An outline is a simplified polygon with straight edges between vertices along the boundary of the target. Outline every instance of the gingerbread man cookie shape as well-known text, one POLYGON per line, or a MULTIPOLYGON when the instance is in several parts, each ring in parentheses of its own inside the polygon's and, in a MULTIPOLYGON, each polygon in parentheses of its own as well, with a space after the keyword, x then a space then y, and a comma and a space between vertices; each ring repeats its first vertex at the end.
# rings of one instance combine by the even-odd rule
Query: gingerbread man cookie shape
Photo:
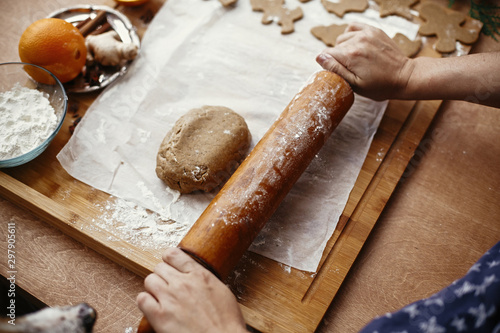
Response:
POLYGON ((277 23, 282 27, 281 33, 286 34, 290 33, 294 31, 294 22, 302 18, 303 14, 302 9, 298 7, 292 10, 289 9, 284 6, 284 0, 250 0, 253 11, 262 11, 263 13, 262 24, 268 24, 272 22, 277 19, 277 23))
POLYGON ((470 29, 462 25, 466 20, 466 15, 462 13, 452 10, 431 2, 427 2, 421 5, 420 16, 425 22, 420 26, 419 33, 425 36, 429 36, 433 35, 437 36, 437 41, 434 46, 437 51, 443 53, 449 53, 456 50, 456 40, 466 44, 474 43, 478 39, 482 24, 478 23, 474 27, 470 29))
POLYGON ((344 32, 347 27, 347 24, 337 25, 333 24, 328 26, 318 26, 311 28, 311 32, 315 37, 324 42, 327 46, 331 46, 331 47, 335 46, 337 37, 344 32))
POLYGON ((341 0, 338 2, 333 2, 326 0, 321 0, 322 5, 328 12, 333 13, 340 17, 343 17, 345 13, 350 12, 362 12, 367 9, 369 5, 367 0, 341 0))
POLYGON ((374 0, 380 7, 379 11, 380 13, 380 17, 384 17, 392 15, 397 15, 405 18, 411 21, 412 17, 410 7, 417 3, 420 0, 374 0))

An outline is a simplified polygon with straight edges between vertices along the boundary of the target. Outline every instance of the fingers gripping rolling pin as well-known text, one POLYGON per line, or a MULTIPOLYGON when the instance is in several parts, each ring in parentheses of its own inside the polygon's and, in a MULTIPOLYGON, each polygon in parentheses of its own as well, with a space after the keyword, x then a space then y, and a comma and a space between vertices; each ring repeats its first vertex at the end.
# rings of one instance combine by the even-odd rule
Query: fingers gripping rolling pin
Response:
MULTIPOLYGON (((327 71, 322 71, 315 74, 306 85, 293 99, 220 191, 181 241, 178 246, 223 280, 227 277, 284 198, 350 108, 354 100, 353 92, 348 84, 339 76, 327 71)), ((143 319, 138 333, 151 332, 145 329, 148 323, 143 319)))

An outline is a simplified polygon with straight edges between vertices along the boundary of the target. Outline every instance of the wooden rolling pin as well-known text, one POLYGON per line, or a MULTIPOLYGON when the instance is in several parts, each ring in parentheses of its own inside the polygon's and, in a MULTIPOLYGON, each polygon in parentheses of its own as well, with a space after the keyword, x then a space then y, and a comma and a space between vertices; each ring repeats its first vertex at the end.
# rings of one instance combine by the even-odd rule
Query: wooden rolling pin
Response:
MULTIPOLYGON (((315 74, 305 86, 294 98, 236 171, 227 182, 178 245, 183 250, 223 280, 227 277, 300 176, 305 170, 352 105, 354 98, 351 88, 340 76, 327 71, 322 71, 315 74)), ((137 333, 153 332, 144 317, 137 333)))

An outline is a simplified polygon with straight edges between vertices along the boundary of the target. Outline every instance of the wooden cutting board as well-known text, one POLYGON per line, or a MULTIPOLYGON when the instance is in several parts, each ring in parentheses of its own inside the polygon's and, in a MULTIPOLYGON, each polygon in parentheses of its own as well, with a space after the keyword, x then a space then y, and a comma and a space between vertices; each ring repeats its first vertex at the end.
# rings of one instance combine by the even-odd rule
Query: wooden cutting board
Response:
MULTIPOLYGON (((382 120, 367 157, 338 225, 324 252, 320 267, 316 273, 299 271, 248 251, 227 281, 238 299, 248 324, 263 332, 313 332, 317 327, 396 186, 404 174, 405 169, 437 111, 440 101, 415 102, 409 101, 391 101, 382 120)), ((102 214, 98 208, 111 199, 108 195, 74 179, 63 170, 55 156, 71 136, 68 129, 72 119, 67 118, 63 128, 49 148, 37 159, 25 165, 0 172, 0 195, 30 211, 67 234, 141 276, 149 274, 157 262, 161 251, 144 251, 98 227, 95 220, 102 214)))
MULTIPOLYGON (((400 180, 404 180, 405 170, 422 138, 439 108, 440 101, 391 101, 382 120, 359 176, 335 231, 324 252, 318 271, 314 273, 299 271, 248 251, 229 278, 228 283, 238 299, 248 325, 264 332, 313 332, 320 322, 391 195, 400 180)), ((0 171, 0 195, 33 213, 67 234, 141 276, 148 275, 159 260, 162 251, 143 250, 99 227, 95 222, 102 214, 100 207, 110 200, 110 196, 74 179, 66 173, 57 160, 56 155, 70 138, 69 128, 74 120, 69 114, 60 132, 46 151, 34 161, 22 166, 0 171)), ((71 102, 79 101, 78 114, 82 116, 97 94, 71 96, 71 102)), ((424 48, 423 55, 436 56, 429 48, 424 48)))

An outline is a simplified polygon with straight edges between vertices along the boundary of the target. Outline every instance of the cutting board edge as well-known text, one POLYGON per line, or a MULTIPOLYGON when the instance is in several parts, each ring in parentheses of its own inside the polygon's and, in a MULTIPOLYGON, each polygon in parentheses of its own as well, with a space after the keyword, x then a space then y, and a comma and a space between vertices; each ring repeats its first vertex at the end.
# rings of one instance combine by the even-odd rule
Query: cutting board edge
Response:
POLYGON ((157 260, 150 260, 150 263, 145 262, 141 264, 134 262, 134 252, 138 250, 130 251, 131 255, 127 255, 120 252, 124 248, 134 247, 122 240, 116 243, 116 247, 110 246, 110 242, 106 240, 110 237, 117 237, 103 229, 93 225, 91 230, 86 229, 85 218, 79 214, 69 209, 7 174, 0 170, 0 196, 20 207, 26 209, 39 218, 62 232, 66 235, 85 245, 116 263, 143 277, 151 272, 151 268, 157 260))

